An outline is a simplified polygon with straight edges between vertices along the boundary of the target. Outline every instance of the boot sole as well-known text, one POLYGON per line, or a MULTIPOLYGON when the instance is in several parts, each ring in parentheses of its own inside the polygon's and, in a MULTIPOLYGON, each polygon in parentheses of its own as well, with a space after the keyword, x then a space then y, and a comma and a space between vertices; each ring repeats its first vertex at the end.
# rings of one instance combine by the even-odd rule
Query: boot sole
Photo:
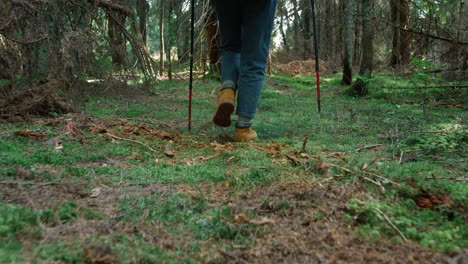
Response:
POLYGON ((231 103, 221 103, 218 107, 216 111, 215 115, 213 118, 213 123, 218 126, 225 127, 229 127, 231 124, 231 115, 234 111, 234 105, 231 103))

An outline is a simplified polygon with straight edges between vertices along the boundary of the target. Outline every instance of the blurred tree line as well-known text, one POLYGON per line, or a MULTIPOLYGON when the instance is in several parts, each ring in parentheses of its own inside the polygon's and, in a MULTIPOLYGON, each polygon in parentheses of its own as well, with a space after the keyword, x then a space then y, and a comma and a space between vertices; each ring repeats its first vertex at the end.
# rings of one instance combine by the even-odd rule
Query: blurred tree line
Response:
MULTIPOLYGON (((187 71, 189 58, 190 0, 2 0, 0 4, 0 79, 19 79, 26 83, 43 78, 76 80, 103 79, 124 75, 138 77, 147 82, 156 82, 160 78, 174 78, 175 74, 187 71)), ((428 61, 438 66, 436 70, 446 72, 445 77, 451 80, 466 80, 468 67, 467 8, 464 0, 317 0, 316 5, 320 56, 333 70, 343 72, 343 84, 353 84, 356 95, 365 95, 367 91, 366 85, 375 66, 387 66, 397 69, 412 69, 411 60, 428 61)), ((313 59, 313 33, 311 0, 278 0, 278 5, 272 47, 271 64, 287 63, 291 61, 313 59)), ((212 0, 198 0, 195 7, 196 19, 195 68, 202 74, 219 71, 220 41, 212 0)))

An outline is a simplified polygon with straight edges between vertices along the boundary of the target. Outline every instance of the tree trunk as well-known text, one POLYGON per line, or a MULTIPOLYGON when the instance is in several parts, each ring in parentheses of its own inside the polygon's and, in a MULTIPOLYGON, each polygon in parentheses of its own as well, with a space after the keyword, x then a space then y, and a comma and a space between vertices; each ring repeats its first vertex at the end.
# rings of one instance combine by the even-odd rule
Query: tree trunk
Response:
POLYGON ((286 7, 284 5, 284 1, 286 0, 282 0, 278 1, 278 7, 280 18, 280 22, 279 29, 282 39, 284 51, 289 52, 289 44, 288 42, 286 33, 284 29, 285 17, 285 13, 287 13, 286 7))
POLYGON ((362 19, 361 21, 362 15, 362 11, 361 13, 362 7, 362 1, 360 0, 355 0, 356 2, 356 12, 355 21, 354 46, 353 65, 357 65, 360 63, 361 55, 361 44, 360 42, 362 38, 362 34, 361 30, 362 26, 362 19))
MULTIPOLYGON (((301 20, 299 14, 299 9, 298 5, 297 0, 291 0, 291 1, 293 5, 293 13, 294 17, 293 24, 293 31, 294 35, 293 46, 296 47, 300 47, 301 41, 301 37, 300 33, 303 29, 301 24, 301 20)), ((301 54, 300 51, 299 54, 301 54)))
MULTIPOLYGON (((112 63, 116 66, 119 71, 126 66, 127 57, 126 54, 126 42, 125 38, 123 34, 119 28, 118 24, 125 25, 126 17, 124 14, 119 13, 115 13, 111 16, 110 14, 108 17, 108 33, 110 42, 110 46, 112 54, 112 63)), ((108 11, 111 12, 113 11, 108 11)))
POLYGON ((392 54, 390 60, 390 66, 395 67, 407 64, 409 63, 410 54, 409 49, 410 42, 408 33, 405 29, 409 26, 409 0, 390 0, 391 14, 391 22, 394 26, 393 31, 392 54))
POLYGON ((332 2, 334 1, 327 0, 329 1, 325 1, 325 12, 323 28, 324 28, 323 33, 324 46, 323 53, 326 57, 323 59, 327 60, 333 52, 333 42, 332 37, 334 34, 334 30, 332 13, 332 2))
POLYGON ((171 24, 171 19, 173 11, 173 4, 172 0, 169 0, 167 9, 166 14, 166 24, 167 22, 165 29, 166 33, 165 42, 166 64, 167 72, 169 80, 172 80, 173 76, 172 75, 173 71, 172 54, 172 42, 171 29, 172 31, 171 24))
POLYGON ((139 26, 141 34, 142 41, 145 47, 147 44, 147 25, 146 27, 147 21, 147 15, 149 6, 146 0, 138 0, 137 4, 138 10, 139 22, 139 26))
POLYGON ((372 65, 373 57, 373 34, 372 15, 371 0, 361 0, 362 4, 362 37, 361 41, 362 45, 362 55, 361 59, 359 75, 357 79, 352 88, 354 95, 359 96, 365 96, 368 92, 368 88, 369 80, 372 75, 373 63, 372 65))
POLYGON ((344 0, 346 6, 345 9, 345 26, 344 47, 343 70, 342 84, 349 85, 352 83, 353 58, 354 40, 355 24, 354 21, 353 16, 356 10, 355 0, 344 0))
POLYGON ((208 11, 208 15, 206 19, 205 28, 206 37, 207 45, 209 52, 209 65, 210 73, 219 72, 221 71, 221 66, 220 62, 221 54, 220 45, 221 41, 218 27, 217 20, 214 10, 210 2, 210 10, 208 11))
POLYGON ((159 15, 159 42, 160 46, 159 59, 159 75, 163 77, 164 71, 164 0, 160 0, 159 15))
POLYGON ((311 10, 310 1, 306 0, 304 0, 303 5, 303 13, 302 11, 303 17, 303 26, 304 24, 303 31, 304 44, 303 47, 303 59, 306 60, 311 58, 312 52, 312 46, 311 35, 312 37, 311 28, 312 14, 311 10))

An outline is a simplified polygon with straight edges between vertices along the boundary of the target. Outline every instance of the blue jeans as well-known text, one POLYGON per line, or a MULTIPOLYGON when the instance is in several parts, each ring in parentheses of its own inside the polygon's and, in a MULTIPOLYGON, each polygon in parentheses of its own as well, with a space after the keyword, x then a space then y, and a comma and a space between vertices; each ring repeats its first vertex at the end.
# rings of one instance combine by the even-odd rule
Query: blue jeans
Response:
POLYGON ((272 30, 277 0, 215 0, 216 13, 219 21, 221 36, 221 50, 222 54, 221 65, 223 88, 232 88, 237 90, 237 107, 236 114, 242 116, 254 118, 259 102, 259 100, 265 74, 265 68, 267 63, 272 30))

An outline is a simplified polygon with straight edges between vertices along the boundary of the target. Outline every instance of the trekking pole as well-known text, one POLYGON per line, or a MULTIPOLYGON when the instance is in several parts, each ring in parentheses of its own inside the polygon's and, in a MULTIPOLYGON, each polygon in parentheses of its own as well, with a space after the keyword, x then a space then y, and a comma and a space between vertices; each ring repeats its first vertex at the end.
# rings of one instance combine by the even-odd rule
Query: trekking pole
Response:
POLYGON ((191 0, 191 35, 190 58, 190 65, 189 94, 188 118, 188 130, 190 131, 192 127, 192 98, 193 78, 193 74, 194 54, 194 37, 195 9, 194 11, 195 4, 195 0, 191 0))
POLYGON ((315 4, 315 0, 311 0, 312 12, 313 28, 314 40, 315 60, 316 75, 317 95, 317 101, 318 111, 320 115, 321 109, 321 102, 320 81, 320 71, 319 64, 318 43, 317 28, 316 17, 315 4))

